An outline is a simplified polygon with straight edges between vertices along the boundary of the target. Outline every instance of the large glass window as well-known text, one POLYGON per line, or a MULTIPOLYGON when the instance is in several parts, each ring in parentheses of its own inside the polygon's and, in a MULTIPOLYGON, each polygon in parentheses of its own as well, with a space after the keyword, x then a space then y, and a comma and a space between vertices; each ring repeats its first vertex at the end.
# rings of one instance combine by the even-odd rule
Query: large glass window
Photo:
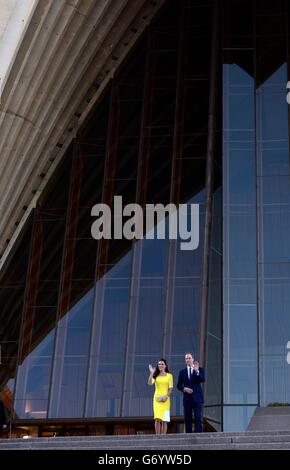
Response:
MULTIPOLYGON (((225 2, 224 41, 225 50, 224 79, 224 276, 224 399, 227 404, 258 403, 264 406, 274 402, 284 403, 289 401, 289 384, 290 370, 286 361, 287 332, 289 328, 288 302, 289 260, 289 129, 286 95, 287 71, 287 18, 284 1, 268 2, 242 0, 238 2, 225 2), (240 8, 248 12, 246 20, 240 8), (256 387, 258 371, 260 390, 256 387), (257 365, 257 352, 259 356, 259 371, 257 365), (257 314, 259 330, 256 322, 257 314)), ((230 427, 231 411, 225 412, 225 428, 230 427)))
POLYGON ((286 360, 287 351, 286 347, 290 337, 289 294, 289 278, 290 256, 289 242, 290 224, 289 140, 289 106, 286 101, 287 65, 286 16, 283 1, 258 3, 259 13, 256 19, 257 39, 256 55, 257 71, 256 81, 258 178, 257 183, 259 199, 258 212, 259 271, 260 379, 260 403, 264 406, 274 403, 290 403, 290 367, 286 360))
POLYGON ((20 240, 17 248, 11 261, 0 280, 0 399, 3 403, 6 409, 8 414, 14 414, 13 405, 15 386, 15 381, 17 370, 17 362, 19 347, 19 340, 23 307, 25 298, 25 287, 27 272, 27 266, 29 257, 32 221, 30 217, 27 223, 24 234, 20 240))
POLYGON ((91 236, 91 209, 94 204, 101 202, 106 148, 106 138, 110 93, 110 87, 102 97, 99 108, 87 129, 84 137, 74 141, 72 156, 72 169, 70 181, 70 194, 67 213, 63 257, 62 274, 59 299, 55 349, 54 353, 49 406, 49 417, 83 417, 84 410, 88 363, 94 300, 94 290, 98 244, 91 236))
POLYGON ((228 404, 251 404, 258 403, 257 336, 257 279, 256 272, 257 268, 256 241, 256 168, 255 145, 255 113, 253 63, 253 50, 238 50, 234 51, 225 49, 223 72, 224 94, 224 157, 223 161, 224 175, 224 198, 223 202, 224 216, 224 346, 224 402, 228 404))
POLYGON ((35 210, 34 216, 30 254, 27 270, 28 274, 26 284, 24 306, 22 317, 23 322, 20 339, 20 345, 14 405, 16 416, 20 418, 46 418, 47 414, 50 385, 52 360, 54 348, 55 330, 59 290, 61 275, 63 246, 70 174, 70 160, 68 151, 68 156, 61 165, 52 183, 51 198, 48 193, 43 194, 42 203, 35 210))
POLYGON ((224 406, 224 429, 228 432, 242 432, 246 429, 255 410, 256 406, 224 406))

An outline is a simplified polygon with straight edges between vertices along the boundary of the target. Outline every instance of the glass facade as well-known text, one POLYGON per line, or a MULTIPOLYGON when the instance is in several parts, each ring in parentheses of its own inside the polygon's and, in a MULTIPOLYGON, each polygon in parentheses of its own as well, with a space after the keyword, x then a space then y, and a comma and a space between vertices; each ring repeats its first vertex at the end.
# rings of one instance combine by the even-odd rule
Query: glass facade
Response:
MULTIPOLYGON (((184 353, 193 350, 206 370, 204 417, 214 429, 228 431, 245 430, 256 406, 290 402, 290 365, 286 362, 287 344, 290 339, 290 190, 288 105, 286 99, 286 86, 288 78, 290 13, 285 0, 225 0, 221 3, 213 0, 168 0, 122 63, 74 140, 37 204, 0 279, 0 336, 1 356, 0 377, 1 397, 14 418, 18 420, 152 418, 152 390, 147 385, 148 365, 165 356, 176 383, 179 370, 184 367, 184 353), (127 240, 117 235, 111 240, 93 240, 91 208, 98 203, 113 205, 114 196, 122 196, 123 204, 136 203, 145 208, 145 204, 199 204, 199 247, 195 250, 180 251, 180 240, 149 238, 127 240)), ((172 396, 172 416, 182 417, 182 395, 175 389, 172 396)))
POLYGON ((224 311, 224 405, 243 405, 258 404, 258 366, 257 333, 257 246, 256 238, 257 224, 255 126, 255 89, 252 10, 253 2, 247 2, 234 2, 238 11, 234 11, 232 2, 226 2, 224 14, 223 63, 223 215, 223 255, 223 274, 224 280, 223 289, 224 311), (243 22, 239 23, 238 15, 242 15, 243 22))
POLYGON ((289 340, 290 322, 288 292, 289 277, 287 268, 290 254, 288 217, 289 197, 289 111, 286 96, 289 56, 289 20, 288 1, 242 1, 233 2, 229 0, 224 7, 223 66, 223 179, 224 286, 224 343, 224 429, 239 430, 241 421, 247 424, 255 408, 253 405, 266 406, 272 403, 289 403, 290 369, 286 359, 286 345, 289 340))

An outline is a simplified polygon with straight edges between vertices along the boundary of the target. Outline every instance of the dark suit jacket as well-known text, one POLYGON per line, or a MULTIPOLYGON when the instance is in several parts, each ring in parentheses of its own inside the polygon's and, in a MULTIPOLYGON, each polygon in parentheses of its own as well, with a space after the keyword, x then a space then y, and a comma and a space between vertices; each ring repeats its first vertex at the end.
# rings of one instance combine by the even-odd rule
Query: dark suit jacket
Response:
POLYGON ((179 372, 177 387, 182 393, 185 386, 192 389, 194 393, 190 394, 184 393, 184 400, 191 398, 197 403, 203 403, 204 401, 203 392, 201 387, 201 383, 205 382, 205 373, 203 368, 199 368, 199 374, 198 376, 194 370, 190 377, 192 378, 188 379, 188 371, 187 367, 179 372))
POLYGON ((2 401, 0 401, 0 429, 2 429, 3 425, 6 424, 7 424, 7 419, 4 406, 2 401))

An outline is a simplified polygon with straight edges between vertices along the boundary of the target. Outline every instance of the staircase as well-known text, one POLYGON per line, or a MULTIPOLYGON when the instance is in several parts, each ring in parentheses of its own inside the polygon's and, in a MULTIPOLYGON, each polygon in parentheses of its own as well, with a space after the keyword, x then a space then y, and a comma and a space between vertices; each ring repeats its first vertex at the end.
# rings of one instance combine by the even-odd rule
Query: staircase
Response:
POLYGON ((183 451, 196 450, 290 450, 290 430, 284 430, 282 431, 251 431, 236 433, 214 433, 192 434, 170 434, 161 436, 151 435, 101 436, 82 436, 60 437, 17 439, 0 439, 0 452, 3 450, 96 450, 100 451, 115 450, 179 450, 183 451))
POLYGON ((251 419, 247 429, 249 431, 266 431, 275 430, 277 431, 290 430, 290 406, 269 406, 265 407, 257 407, 251 419))

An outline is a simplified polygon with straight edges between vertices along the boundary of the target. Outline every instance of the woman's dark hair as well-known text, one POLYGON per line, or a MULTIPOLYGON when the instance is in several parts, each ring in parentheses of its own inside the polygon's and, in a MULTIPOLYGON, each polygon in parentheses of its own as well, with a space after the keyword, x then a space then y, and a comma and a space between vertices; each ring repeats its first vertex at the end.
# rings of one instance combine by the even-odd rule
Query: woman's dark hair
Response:
POLYGON ((166 367, 165 368, 165 372, 168 373, 169 373, 169 371, 166 360, 162 358, 158 360, 155 370, 154 375, 153 373, 153 377, 155 380, 158 375, 159 375, 160 371, 158 367, 158 363, 161 361, 164 362, 166 367))

